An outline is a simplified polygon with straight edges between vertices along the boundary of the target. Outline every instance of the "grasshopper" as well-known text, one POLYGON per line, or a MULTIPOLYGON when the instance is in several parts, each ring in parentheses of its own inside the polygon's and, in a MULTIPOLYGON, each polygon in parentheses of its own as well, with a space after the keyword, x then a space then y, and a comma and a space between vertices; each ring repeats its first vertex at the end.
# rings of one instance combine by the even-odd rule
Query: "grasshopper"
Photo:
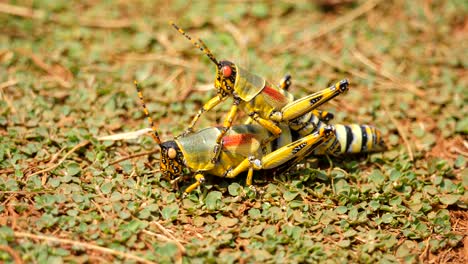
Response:
POLYGON ((223 125, 214 145, 212 163, 216 163, 222 148, 222 140, 226 133, 230 129, 239 109, 247 113, 250 118, 269 131, 272 134, 267 138, 263 140, 262 144, 266 144, 281 136, 282 130, 278 124, 283 123, 289 127, 289 123, 293 122, 291 129, 300 128, 305 124, 301 121, 305 118, 299 118, 315 109, 324 103, 344 92, 348 90, 349 83, 346 79, 339 82, 326 89, 299 99, 295 100, 292 94, 287 91, 290 84, 290 76, 285 77, 279 86, 273 85, 261 77, 250 72, 228 60, 218 61, 213 54, 202 40, 198 38, 198 42, 193 39, 184 31, 171 21, 171 25, 189 40, 209 58, 216 66, 216 77, 214 83, 217 95, 208 101, 197 113, 194 117, 188 128, 183 135, 186 135, 193 132, 194 127, 203 113, 209 111, 228 98, 233 98, 233 102, 229 112, 224 120, 223 125))
POLYGON ((284 123, 278 124, 283 132, 277 139, 262 146, 262 141, 271 136, 271 132, 259 124, 246 124, 233 126, 222 138, 224 142, 220 153, 218 162, 215 164, 211 162, 211 155, 213 147, 217 144, 216 139, 223 132, 223 127, 209 127, 187 135, 183 135, 171 140, 163 142, 162 141, 147 108, 142 94, 140 85, 135 81, 135 86, 145 114, 151 127, 151 135, 161 149, 160 160, 160 170, 163 176, 173 179, 178 178, 186 173, 194 174, 196 181, 186 189, 185 193, 191 192, 203 183, 207 174, 227 178, 233 178, 244 172, 247 172, 246 184, 251 187, 254 170, 274 170, 290 166, 302 160, 314 152, 335 154, 347 152, 336 146, 345 145, 347 149, 357 152, 364 150, 368 152, 380 150, 380 132, 375 129, 371 130, 366 126, 359 126, 365 128, 360 131, 343 128, 338 125, 333 126, 322 123, 317 129, 311 130, 310 134, 302 136, 292 130, 284 123), (362 140, 359 142, 367 144, 365 148, 348 148, 348 139, 352 137, 347 133, 367 133, 365 138, 374 138, 375 140, 366 143, 362 140), (345 134, 336 133, 336 131, 345 131, 345 134))

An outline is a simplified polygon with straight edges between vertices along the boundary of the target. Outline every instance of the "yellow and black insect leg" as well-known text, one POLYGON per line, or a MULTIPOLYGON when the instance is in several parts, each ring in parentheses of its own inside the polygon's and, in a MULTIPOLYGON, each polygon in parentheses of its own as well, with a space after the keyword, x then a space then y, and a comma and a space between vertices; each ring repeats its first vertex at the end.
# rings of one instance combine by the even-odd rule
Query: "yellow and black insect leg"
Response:
POLYGON ((202 184, 204 183, 205 179, 203 174, 199 173, 198 172, 195 176, 196 182, 190 185, 185 191, 185 193, 189 193, 196 189, 197 188, 202 184))
POLYGON ((292 76, 288 74, 284 76, 280 82, 279 87, 284 90, 288 91, 292 83, 291 80, 292 76))
POLYGON ((223 97, 220 95, 217 96, 211 99, 206 103, 203 106, 197 113, 195 117, 192 120, 192 121, 189 126, 186 130, 181 136, 185 136, 193 132, 193 128, 196 124, 199 119, 203 113, 209 111, 219 104, 220 103, 224 101, 228 97, 223 97))
POLYGON ((313 111, 312 109, 312 114, 318 117, 320 121, 327 122, 331 121, 334 117, 334 114, 331 113, 327 111, 318 110, 314 109, 313 111))
MULTIPOLYGON (((233 178, 243 172, 248 170, 275 169, 292 160, 296 160, 298 161, 317 148, 324 142, 329 140, 334 135, 335 131, 332 126, 326 126, 317 131, 316 131, 309 135, 284 146, 264 156, 260 160, 250 157, 241 162, 237 167, 227 172, 225 176, 228 178, 233 178)), ((247 179, 251 182, 251 177, 247 179)))
POLYGON ((270 117, 271 120, 278 122, 287 121, 292 120, 305 114, 315 109, 324 103, 329 101, 340 94, 341 94, 348 90, 349 82, 345 79, 325 89, 313 94, 304 97, 289 103, 285 106, 279 111, 273 112, 270 117))
POLYGON ((272 141, 280 136, 282 132, 282 130, 278 125, 271 121, 260 117, 257 113, 249 113, 249 117, 256 122, 269 131, 272 135, 266 139, 262 141, 262 146, 264 146, 268 143, 272 141))
POLYGON ((239 103, 240 103, 239 99, 235 99, 231 108, 230 111, 226 117, 224 121, 223 126, 216 140, 216 144, 214 150, 214 156, 212 159, 212 163, 216 163, 218 159, 221 152, 222 146, 222 140, 224 136, 225 136, 227 132, 232 126, 232 124, 237 114, 238 108, 239 103))

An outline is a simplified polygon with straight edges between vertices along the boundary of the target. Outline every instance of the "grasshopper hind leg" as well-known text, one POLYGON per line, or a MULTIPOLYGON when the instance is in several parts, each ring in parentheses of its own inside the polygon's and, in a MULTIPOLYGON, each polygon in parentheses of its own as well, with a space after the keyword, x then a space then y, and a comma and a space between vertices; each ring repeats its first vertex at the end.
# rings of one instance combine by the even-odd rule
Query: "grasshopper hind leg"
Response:
MULTIPOLYGON (((231 170, 227 171, 225 177, 229 178, 233 178, 243 172, 250 170, 250 171, 257 170, 266 170, 278 168, 292 160, 299 161, 315 150, 323 143, 329 140, 335 135, 335 129, 331 126, 325 126, 316 131, 311 134, 279 148, 264 156, 260 159, 253 159, 250 157, 242 161, 238 166, 231 170)), ((251 184, 251 177, 247 179, 251 184)))

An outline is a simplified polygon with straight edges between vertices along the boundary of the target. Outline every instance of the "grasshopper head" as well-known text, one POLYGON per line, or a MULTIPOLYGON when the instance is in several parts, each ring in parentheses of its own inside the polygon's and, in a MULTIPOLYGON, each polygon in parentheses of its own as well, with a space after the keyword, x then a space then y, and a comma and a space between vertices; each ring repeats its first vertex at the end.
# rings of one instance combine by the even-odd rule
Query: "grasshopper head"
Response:
POLYGON ((217 66, 217 70, 215 82, 215 87, 220 94, 224 95, 229 95, 233 93, 237 72, 237 70, 235 64, 229 61, 223 60, 225 61, 220 61, 218 65, 217 66))
POLYGON ((175 142, 176 141, 168 141, 164 142, 160 145, 161 149, 160 164, 160 169, 163 175, 164 176, 173 179, 183 174, 183 171, 185 167, 184 162, 183 154, 175 142))

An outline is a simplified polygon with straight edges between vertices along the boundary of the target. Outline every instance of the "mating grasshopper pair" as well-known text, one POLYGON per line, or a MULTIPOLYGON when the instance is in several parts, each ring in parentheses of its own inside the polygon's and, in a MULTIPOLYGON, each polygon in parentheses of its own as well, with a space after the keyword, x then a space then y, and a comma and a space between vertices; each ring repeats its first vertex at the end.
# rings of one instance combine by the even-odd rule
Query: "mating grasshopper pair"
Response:
POLYGON ((172 178, 182 176, 185 172, 194 173, 196 182, 187 188, 186 192, 192 191, 202 183, 206 174, 230 178, 234 177, 247 170, 247 185, 252 185, 253 170, 275 169, 297 163, 312 153, 319 154, 337 154, 349 152, 356 153, 362 152, 381 151, 384 147, 379 130, 366 125, 328 125, 332 115, 315 109, 348 89, 348 81, 344 80, 314 94, 295 100, 293 95, 287 91, 290 85, 290 77, 286 76, 279 86, 272 85, 262 78, 253 74, 229 61, 218 61, 200 38, 197 42, 173 23, 171 24, 198 48, 206 54, 217 67, 215 85, 217 96, 208 101, 195 116, 188 128, 182 135, 171 141, 162 142, 145 105, 139 84, 135 83, 146 115, 150 121, 153 132, 152 136, 161 149, 160 168, 163 175, 172 178), (213 127, 193 132, 193 128, 202 114, 229 98, 233 98, 233 104, 221 127, 213 127), (250 119, 243 125, 231 125, 239 109, 247 113, 250 119))
POLYGON ((303 136, 293 130, 285 124, 279 123, 282 132, 274 141, 264 142, 273 135, 263 126, 256 124, 233 125, 223 137, 223 145, 216 164, 211 161, 211 156, 213 149, 217 143, 216 139, 222 132, 224 128, 216 127, 209 127, 168 141, 162 142, 146 107, 139 84, 135 82, 139 97, 143 106, 145 114, 150 122, 153 132, 152 136, 161 149, 160 160, 160 170, 164 176, 174 179, 186 173, 195 174, 196 182, 189 186, 184 192, 190 193, 204 182, 205 174, 228 178, 233 178, 247 171, 246 185, 251 186, 254 170, 273 170, 294 165, 313 153, 324 154, 358 153, 363 151, 380 151, 382 147, 380 132, 374 128, 366 125, 355 125, 347 126, 338 124, 334 125, 329 125, 313 116, 306 122, 318 128, 312 131, 307 135, 303 136))
POLYGON ((206 55, 216 66, 216 76, 214 84, 217 95, 210 100, 200 109, 183 135, 193 132, 193 128, 200 117, 204 112, 209 111, 228 98, 232 98, 233 102, 230 110, 224 121, 221 133, 217 136, 213 156, 212 162, 216 163, 221 152, 222 144, 222 139, 231 127, 239 109, 248 114, 249 117, 273 134, 261 143, 265 144, 281 136, 282 130, 277 124, 282 123, 288 125, 292 123, 294 128, 301 128, 308 123, 303 121, 302 117, 326 102, 338 95, 347 91, 349 85, 347 80, 342 80, 329 88, 302 98, 295 100, 293 95, 287 91, 290 84, 290 78, 286 77, 282 82, 279 87, 271 84, 263 78, 248 71, 230 61, 225 60, 219 61, 216 58, 200 38, 197 42, 171 21, 171 25, 189 40, 206 55))

